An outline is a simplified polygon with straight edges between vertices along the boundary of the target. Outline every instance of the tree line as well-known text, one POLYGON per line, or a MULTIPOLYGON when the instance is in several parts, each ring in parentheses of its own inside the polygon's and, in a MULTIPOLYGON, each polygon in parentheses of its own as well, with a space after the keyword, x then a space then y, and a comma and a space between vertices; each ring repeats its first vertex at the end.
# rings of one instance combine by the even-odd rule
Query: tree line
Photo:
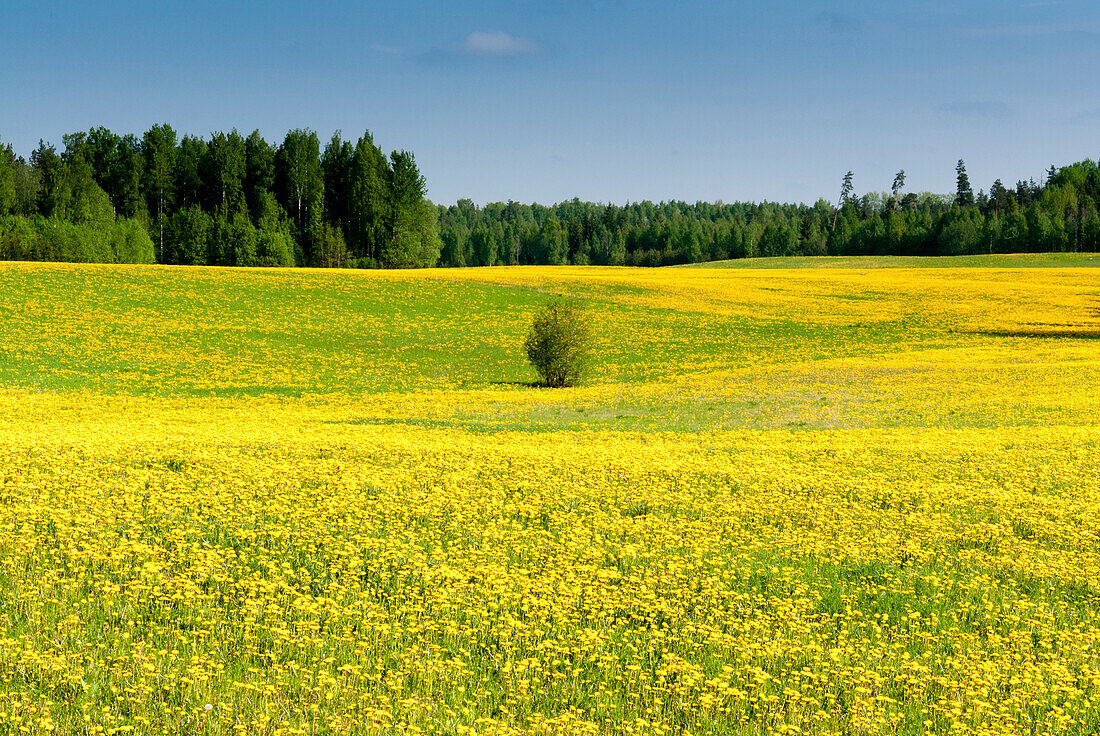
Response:
POLYGON ((479 266, 501 264, 581 264, 655 266, 751 257, 841 255, 914 255, 927 256, 1025 252, 1100 251, 1100 166, 1089 160, 1049 170, 1042 185, 1028 179, 1007 188, 998 178, 987 191, 973 193, 963 160, 956 165, 957 192, 952 196, 905 191, 905 171, 898 171, 888 191, 854 194, 853 172, 844 175, 836 203, 820 198, 815 204, 642 202, 619 206, 574 200, 551 206, 521 204, 513 201, 476 207, 468 198, 440 210, 441 266, 479 266))
POLYGON ((279 144, 268 143, 257 130, 245 137, 236 131, 212 133, 209 139, 190 135, 179 136, 168 124, 155 125, 141 136, 116 134, 102 127, 63 136, 63 150, 41 140, 27 160, 15 154, 10 145, 0 146, 0 259, 162 263, 243 266, 406 267, 436 265, 441 245, 436 208, 425 196, 427 186, 411 152, 394 150, 387 158, 367 131, 354 143, 335 133, 323 149, 315 131, 291 129, 279 144))
POLYGON ((853 171, 845 173, 835 203, 821 198, 815 204, 640 202, 622 206, 573 200, 549 206, 508 201, 476 206, 469 198, 438 208, 426 198, 426 184, 411 153, 397 150, 386 157, 367 132, 354 143, 337 133, 323 146, 313 130, 290 130, 279 144, 268 143, 256 130, 245 138, 235 130, 203 137, 178 134, 167 124, 152 127, 141 136, 116 134, 102 127, 63 136, 63 150, 41 141, 27 161, 0 144, 0 259, 135 262, 248 266, 391 267, 568 264, 655 266, 759 256, 824 255, 949 255, 1100 250, 1100 168, 1091 159, 1048 171, 1041 184, 1029 179, 1008 187, 999 180, 974 195, 963 160, 957 161, 955 195, 907 192, 905 171, 898 171, 888 191, 855 194, 853 171))

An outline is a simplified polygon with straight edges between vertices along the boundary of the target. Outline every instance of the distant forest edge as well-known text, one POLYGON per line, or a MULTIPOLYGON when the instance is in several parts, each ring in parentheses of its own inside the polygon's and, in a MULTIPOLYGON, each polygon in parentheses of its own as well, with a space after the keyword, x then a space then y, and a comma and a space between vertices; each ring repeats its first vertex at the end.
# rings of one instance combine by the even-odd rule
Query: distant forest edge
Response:
POLYGON ((397 150, 386 156, 367 132, 354 143, 335 133, 323 149, 315 131, 290 130, 279 144, 268 143, 256 130, 245 138, 236 131, 181 137, 167 124, 154 126, 141 136, 115 134, 103 127, 64 136, 62 152, 42 141, 27 161, 0 145, 0 259, 264 266, 375 267, 478 266, 524 264, 580 264, 658 266, 763 256, 874 255, 969 255, 996 253, 1097 251, 1100 247, 1100 166, 1089 160, 1049 170, 1042 183, 1020 180, 1010 189, 999 180, 974 195, 962 159, 957 163, 955 195, 906 192, 904 171, 897 172, 889 192, 855 194, 852 171, 844 175, 836 203, 821 198, 814 204, 641 202, 622 206, 573 200, 550 206, 512 202, 478 206, 466 198, 450 206, 435 206, 425 197, 427 187, 411 153, 397 150))

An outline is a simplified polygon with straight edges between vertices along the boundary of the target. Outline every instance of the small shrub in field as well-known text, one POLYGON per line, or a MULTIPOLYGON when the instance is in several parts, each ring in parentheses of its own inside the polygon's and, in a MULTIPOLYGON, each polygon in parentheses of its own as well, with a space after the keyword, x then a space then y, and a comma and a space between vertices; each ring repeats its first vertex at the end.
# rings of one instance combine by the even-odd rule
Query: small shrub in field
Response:
POLYGON ((554 300, 536 314, 524 343, 528 358, 545 385, 553 387, 572 386, 582 379, 591 355, 590 334, 582 307, 578 303, 554 300))

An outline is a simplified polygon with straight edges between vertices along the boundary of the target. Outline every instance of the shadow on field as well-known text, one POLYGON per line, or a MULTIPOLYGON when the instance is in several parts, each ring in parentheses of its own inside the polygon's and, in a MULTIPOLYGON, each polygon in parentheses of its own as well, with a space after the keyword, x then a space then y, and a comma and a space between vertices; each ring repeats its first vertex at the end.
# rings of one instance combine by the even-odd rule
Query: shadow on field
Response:
POLYGON ((991 336, 1033 338, 1087 339, 1085 340, 1100 339, 1100 299, 1091 299, 1093 306, 1087 307, 1082 314, 1076 311, 1071 315, 1080 321, 1065 323, 1026 323, 1021 327, 1013 329, 989 329, 961 330, 966 333, 991 336))
POLYGON ((976 334, 992 336, 1034 338, 1091 339, 1100 339, 1100 325, 1093 320, 1100 320, 1100 301, 1094 300, 1095 306, 1087 308, 1085 312, 1088 316, 1081 320, 1067 323, 1026 323, 1019 328, 1011 329, 989 329, 967 330, 971 334, 976 334))
POLYGON ((540 386, 544 385, 536 381, 489 381, 488 384, 496 386, 516 386, 532 388, 542 387, 540 386))

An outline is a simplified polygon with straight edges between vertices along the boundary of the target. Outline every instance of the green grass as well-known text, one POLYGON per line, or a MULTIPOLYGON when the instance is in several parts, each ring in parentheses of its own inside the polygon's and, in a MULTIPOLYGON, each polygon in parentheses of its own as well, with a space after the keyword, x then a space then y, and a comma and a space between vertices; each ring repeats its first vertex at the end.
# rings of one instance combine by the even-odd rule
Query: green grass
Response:
MULTIPOLYGON (((1047 347, 1025 336, 963 334, 927 321, 918 293, 886 294, 831 291, 827 283, 814 286, 815 308, 824 316, 865 302, 872 311, 880 298, 894 298, 903 307, 890 317, 838 325, 766 307, 758 315, 706 312, 688 297, 680 307, 645 306, 662 285, 641 280, 660 272, 640 270, 637 282, 557 282, 548 291, 586 294, 597 340, 597 359, 584 389, 572 392, 537 389, 521 345, 532 315, 548 298, 547 287, 471 280, 454 271, 429 272, 428 278, 406 279, 361 272, 13 264, 0 269, 0 383, 10 389, 168 397, 421 396, 424 391, 443 391, 449 398, 477 391, 482 395, 431 417, 396 409, 384 416, 363 416, 357 421, 463 427, 478 431, 581 429, 676 432, 715 429, 789 429, 914 426, 982 427, 1080 421, 1095 415, 1054 399, 1035 404, 1033 386, 1095 380, 1096 367, 1086 361, 1068 372, 1027 363, 1074 348, 1092 354, 1089 340, 1066 339, 1047 347), (975 356, 1009 350, 985 362, 937 364, 936 352, 961 347, 973 348, 975 356), (1021 400, 988 404, 986 387, 991 376, 1019 388, 1021 400), (896 374, 879 370, 878 359, 917 352, 925 357, 896 374), (951 383, 923 380, 944 369, 956 376, 951 383)), ((905 264, 915 259, 764 259, 730 264, 800 265, 905 264)), ((1039 256, 995 256, 993 262, 1038 263, 1039 256)), ((1061 255, 1043 262, 1088 262, 1089 256, 1061 255)), ((799 284, 781 282, 788 292, 799 284)))
POLYGON ((763 269, 818 268, 865 269, 890 268, 1037 268, 1100 267, 1100 253, 1029 253, 1025 254, 1002 254, 932 257, 906 256, 830 256, 808 257, 769 257, 738 259, 689 264, 676 268, 759 268, 763 269))
MULTIPOLYGON (((7 386, 54 391, 92 390, 97 392, 170 396, 358 395, 431 389, 527 388, 537 377, 525 358, 522 342, 532 316, 548 295, 532 287, 441 278, 409 281, 377 279, 361 272, 276 271, 154 267, 139 269, 59 266, 25 271, 16 266, 1 270, 0 383, 7 386)), ((592 385, 647 382, 679 374, 685 364, 730 368, 787 362, 794 354, 808 360, 882 352, 905 339, 912 325, 832 326, 785 320, 764 320, 641 306, 629 300, 645 290, 611 286, 588 298, 599 358, 588 382, 592 385)))

